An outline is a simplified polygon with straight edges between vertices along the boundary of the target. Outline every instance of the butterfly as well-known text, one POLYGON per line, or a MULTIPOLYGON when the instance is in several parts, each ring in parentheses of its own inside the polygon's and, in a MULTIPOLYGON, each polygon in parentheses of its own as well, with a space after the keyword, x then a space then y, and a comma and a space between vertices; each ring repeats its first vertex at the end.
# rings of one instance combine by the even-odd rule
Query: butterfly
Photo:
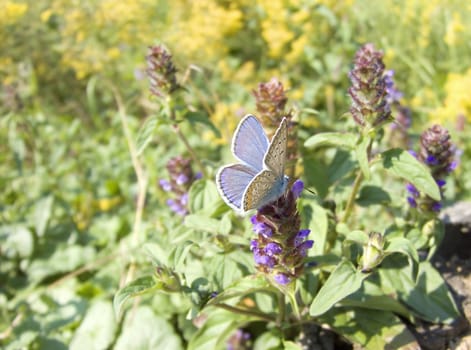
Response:
POLYGON ((256 117, 249 114, 241 120, 234 134, 231 149, 235 157, 241 162, 221 167, 216 176, 216 180, 219 192, 226 203, 235 210, 244 213, 252 209, 258 209, 276 200, 283 195, 290 179, 284 174, 286 161, 287 145, 287 119, 283 118, 270 143, 260 123, 256 117))

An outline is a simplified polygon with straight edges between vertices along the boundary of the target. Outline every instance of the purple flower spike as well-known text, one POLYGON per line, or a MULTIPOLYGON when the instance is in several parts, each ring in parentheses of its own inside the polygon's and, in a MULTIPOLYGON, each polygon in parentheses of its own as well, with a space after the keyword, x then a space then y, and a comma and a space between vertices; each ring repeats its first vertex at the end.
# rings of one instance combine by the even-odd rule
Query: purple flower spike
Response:
POLYGON ((276 282, 282 285, 286 285, 287 284, 291 281, 290 277, 285 274, 281 273, 279 273, 275 275, 274 278, 276 282))
POLYGON ((313 247, 314 241, 312 240, 308 240, 304 242, 297 247, 298 253, 301 256, 305 257, 307 254, 307 250, 313 247))
POLYGON ((433 155, 429 155, 426 159, 427 166, 428 165, 429 165, 433 166, 439 164, 439 162, 437 158, 433 155))
POLYGON ((291 190, 295 199, 299 198, 300 195, 304 188, 304 184, 302 180, 298 180, 293 183, 291 190))
POLYGON ((410 206, 414 208, 418 207, 417 206, 417 203, 415 199, 412 197, 407 197, 407 201, 408 200, 410 206))
POLYGON ((255 215, 251 217, 251 221, 253 225, 253 229, 256 234, 260 234, 266 237, 271 237, 273 233, 273 232, 272 228, 268 225, 262 222, 259 222, 256 215, 255 215))
POLYGON ((188 182, 189 179, 187 175, 182 173, 183 174, 179 174, 176 179, 176 182, 178 185, 182 185, 188 182))
POLYGON ((458 164, 458 161, 452 161, 447 170, 449 171, 447 172, 451 172, 453 171, 457 168, 458 164))
POLYGON ((439 212, 441 210, 442 206, 442 204, 440 202, 436 202, 432 204, 432 210, 435 212, 439 212))
POLYGON ((446 180, 441 179, 437 179, 439 180, 436 180, 437 185, 441 188, 446 184, 446 180))
POLYGON ((303 242, 306 237, 310 234, 310 230, 308 229, 304 229, 299 231, 295 238, 294 244, 297 248, 303 242))
POLYGON ((280 254, 282 252, 282 248, 279 244, 274 242, 270 242, 265 246, 264 250, 267 255, 271 256, 280 254))
POLYGON ((415 197, 418 197, 420 194, 418 190, 417 190, 415 186, 409 183, 406 186, 407 191, 412 195, 415 197))
POLYGON ((172 189, 171 183, 168 180, 162 179, 158 181, 160 182, 159 183, 163 190, 167 192, 170 192, 172 189))

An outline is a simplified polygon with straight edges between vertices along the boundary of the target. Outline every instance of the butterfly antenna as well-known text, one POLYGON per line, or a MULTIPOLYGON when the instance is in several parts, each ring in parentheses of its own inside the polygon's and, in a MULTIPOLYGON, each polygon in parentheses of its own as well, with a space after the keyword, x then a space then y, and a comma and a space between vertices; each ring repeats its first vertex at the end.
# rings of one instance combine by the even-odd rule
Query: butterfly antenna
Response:
POLYGON ((306 190, 315 196, 317 196, 317 193, 314 191, 308 188, 305 188, 306 190))

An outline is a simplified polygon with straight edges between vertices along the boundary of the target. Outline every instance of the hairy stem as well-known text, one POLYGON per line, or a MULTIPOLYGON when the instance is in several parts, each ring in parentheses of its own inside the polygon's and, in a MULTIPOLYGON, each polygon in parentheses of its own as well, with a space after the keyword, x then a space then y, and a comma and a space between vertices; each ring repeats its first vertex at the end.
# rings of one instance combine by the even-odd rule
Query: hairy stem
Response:
POLYGON ((204 178, 206 173, 203 165, 196 153, 190 144, 185 136, 181 131, 180 127, 179 126, 175 121, 176 120, 175 113, 173 108, 171 108, 171 118, 175 123, 173 124, 173 128, 175 132, 180 139, 183 143, 188 151, 191 157, 198 165, 203 176, 204 178))
MULTIPOLYGON (((135 173, 137 178, 138 192, 136 203, 136 208, 134 221, 132 231, 132 242, 134 246, 137 246, 139 242, 139 235, 146 197, 147 177, 143 166, 139 159, 137 152, 128 123, 127 119, 125 106, 119 93, 115 87, 112 87, 112 89, 116 103, 118 107, 118 112, 128 147, 135 173)), ((136 269, 135 262, 132 262, 129 267, 125 279, 121 282, 125 284, 132 280, 136 269)))

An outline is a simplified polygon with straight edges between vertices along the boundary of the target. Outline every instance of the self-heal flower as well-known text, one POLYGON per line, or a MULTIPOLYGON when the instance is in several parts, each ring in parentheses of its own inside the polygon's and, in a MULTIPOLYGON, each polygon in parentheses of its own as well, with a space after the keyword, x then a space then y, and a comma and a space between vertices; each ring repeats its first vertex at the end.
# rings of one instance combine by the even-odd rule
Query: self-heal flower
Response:
POLYGON ((191 167, 191 160, 178 156, 169 160, 166 166, 169 174, 169 180, 165 179, 160 179, 159 182, 160 187, 166 192, 172 193, 173 197, 166 200, 167 205, 172 211, 181 216, 188 214, 188 191, 192 183, 196 180, 197 176, 194 175, 191 167))
POLYGON ((256 100, 256 108, 264 124, 268 126, 277 127, 281 119, 285 114, 284 110, 287 102, 287 98, 282 84, 277 78, 272 78, 268 83, 259 83, 257 89, 253 90, 253 94, 256 100))
MULTIPOLYGON (((273 78, 269 81, 264 83, 259 83, 256 89, 253 90, 253 95, 255 98, 257 112, 263 123, 269 131, 269 136, 271 136, 278 127, 284 116, 288 121, 287 127, 290 135, 296 134, 297 123, 291 119, 291 113, 285 109, 288 100, 282 83, 277 78, 273 78)), ((286 158, 288 162, 292 161, 293 165, 298 158, 297 152, 298 154, 297 137, 288 138, 287 147, 287 153, 286 158)), ((294 166, 286 168, 288 176, 294 176, 294 166)))
POLYGON ((146 57, 147 63, 147 68, 146 72, 150 82, 150 90, 152 94, 159 98, 162 98, 173 93, 175 91, 181 87, 177 82, 176 75, 177 70, 172 61, 172 57, 168 51, 161 45, 156 46, 149 47, 148 53, 146 57))
POLYGON ((350 71, 349 75, 352 85, 348 91, 352 101, 350 111, 356 123, 367 130, 380 127, 391 118, 391 109, 388 100, 387 83, 390 78, 384 75, 383 53, 376 50, 373 44, 369 43, 361 47, 355 55, 354 68, 350 71))
POLYGON ((298 198, 303 187, 303 183, 298 180, 292 186, 284 195, 277 200, 259 209, 256 215, 251 218, 254 231, 257 235, 256 239, 251 241, 250 248, 254 255, 254 259, 258 270, 267 275, 268 278, 278 285, 286 285, 296 280, 303 273, 304 262, 307 252, 315 243, 311 240, 306 240, 310 233, 310 229, 300 229, 300 219, 296 204, 298 198))
MULTIPOLYGON (((420 138, 420 148, 418 153, 414 153, 415 157, 429 168, 432 176, 439 188, 442 196, 446 182, 445 177, 455 168, 456 164, 455 153, 456 155, 456 148, 451 142, 449 132, 444 128, 439 125, 434 125, 423 132, 420 138)), ((418 191, 412 184, 408 184, 406 188, 410 196, 407 199, 411 207, 419 209, 422 213, 436 213, 440 211, 442 206, 440 201, 437 201, 418 191)))

